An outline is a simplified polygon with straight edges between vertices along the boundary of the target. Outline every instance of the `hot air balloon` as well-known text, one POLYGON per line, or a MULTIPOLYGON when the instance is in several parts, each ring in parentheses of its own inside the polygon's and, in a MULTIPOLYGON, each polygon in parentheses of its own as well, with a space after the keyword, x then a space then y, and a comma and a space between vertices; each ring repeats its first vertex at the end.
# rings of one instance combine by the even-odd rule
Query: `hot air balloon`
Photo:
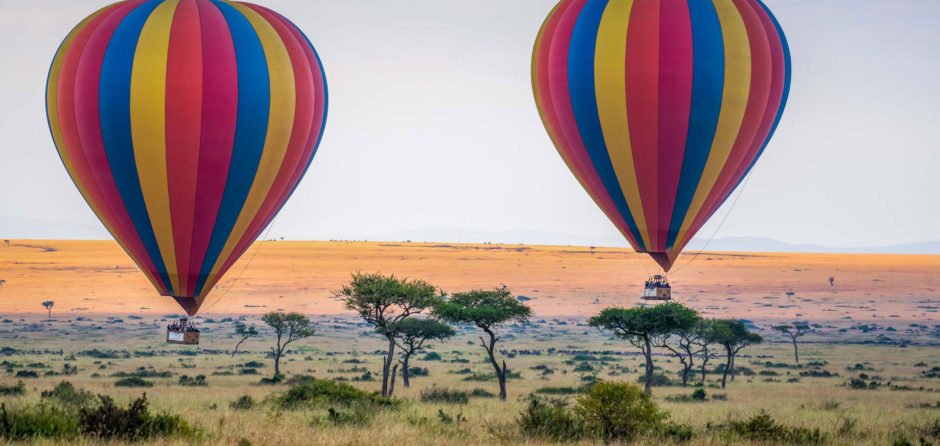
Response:
POLYGON ((648 254, 668 273, 684 246, 735 190, 763 152, 780 121, 790 89, 790 57, 786 38, 776 19, 760 0, 561 0, 547 18, 535 42, 532 66, 533 85, 536 102, 545 126, 559 153, 578 180, 636 251, 648 254))
POLYGON ((61 160, 89 206, 162 296, 172 296, 190 317, 196 313, 212 288, 277 214, 304 175, 319 145, 327 114, 327 84, 319 58, 306 36, 286 18, 264 7, 248 3, 211 0, 129 0, 104 7, 80 22, 66 37, 55 56, 48 77, 46 102, 49 126, 61 160))

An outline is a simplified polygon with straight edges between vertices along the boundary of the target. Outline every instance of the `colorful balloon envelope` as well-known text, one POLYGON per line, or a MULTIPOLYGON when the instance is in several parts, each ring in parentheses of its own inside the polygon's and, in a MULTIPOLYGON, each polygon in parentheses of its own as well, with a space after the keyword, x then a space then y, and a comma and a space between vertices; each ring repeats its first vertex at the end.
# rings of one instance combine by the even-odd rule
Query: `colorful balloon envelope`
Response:
POLYGON ((638 252, 648 253, 668 272, 682 249, 731 194, 757 161, 778 125, 786 103, 790 86, 790 55, 785 35, 769 9, 759 0, 562 0, 548 16, 536 41, 533 58, 533 84, 536 101, 544 123, 561 156, 592 198, 638 252))
POLYGON ((322 134, 327 114, 327 83, 318 55, 304 34, 287 19, 266 8, 248 3, 210 0, 131 0, 104 7, 78 24, 65 39, 52 62, 47 85, 47 114, 54 142, 70 176, 97 216, 162 295, 174 297, 190 316, 196 313, 211 289, 272 220, 300 181, 314 156, 322 134))

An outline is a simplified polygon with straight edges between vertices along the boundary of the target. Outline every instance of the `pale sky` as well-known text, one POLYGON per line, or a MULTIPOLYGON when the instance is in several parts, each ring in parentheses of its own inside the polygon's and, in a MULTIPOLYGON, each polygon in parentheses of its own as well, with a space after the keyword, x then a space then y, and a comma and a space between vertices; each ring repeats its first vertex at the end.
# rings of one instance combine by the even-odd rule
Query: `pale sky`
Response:
MULTIPOLYGON (((542 127, 530 90, 530 60, 535 34, 556 0, 259 0, 294 21, 307 34, 320 53, 329 81, 331 101, 326 132, 312 167, 271 228, 269 236, 296 239, 434 239, 448 233, 459 239, 492 232, 494 241, 571 244, 587 239, 626 244, 563 164, 542 127)), ((939 1, 929 0, 767 0, 789 38, 793 62, 793 83, 789 105, 775 137, 757 165, 732 212, 719 228, 730 207, 726 204, 700 233, 700 237, 766 237, 790 243, 811 243, 832 246, 874 246, 940 239, 940 204, 932 195, 940 190, 940 152, 934 138, 940 121, 939 1)), ((0 0, 0 238, 51 237, 47 228, 57 228, 56 238, 108 237, 71 182, 56 153, 45 119, 44 88, 48 66, 60 41, 75 24, 105 3, 92 0, 0 0)))

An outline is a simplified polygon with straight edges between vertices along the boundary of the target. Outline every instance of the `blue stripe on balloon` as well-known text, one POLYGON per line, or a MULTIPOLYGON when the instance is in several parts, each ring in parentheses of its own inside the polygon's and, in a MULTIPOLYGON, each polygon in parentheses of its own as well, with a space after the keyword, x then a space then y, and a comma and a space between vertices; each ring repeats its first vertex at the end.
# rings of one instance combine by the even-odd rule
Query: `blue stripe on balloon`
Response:
POLYGON ((135 158, 131 131, 130 102, 131 76, 137 44, 142 28, 152 12, 163 0, 151 0, 134 9, 119 24, 110 41, 103 60, 99 86, 99 111, 102 136, 106 154, 113 178, 126 209, 146 250, 168 291, 173 292, 164 262, 157 243, 141 189, 135 158))
POLYGON ((647 251, 610 160, 598 112, 595 81, 595 55, 598 31, 608 0, 589 0, 582 9, 575 25, 570 43, 568 64, 569 76, 569 90, 573 110, 582 140, 604 187, 627 224, 641 251, 647 251))
POLYGON ((220 207, 195 289, 196 295, 201 295, 206 281, 224 246, 229 237, 249 193, 263 153, 268 124, 270 103, 270 84, 266 57, 258 35, 248 20, 232 6, 216 0, 211 0, 222 13, 229 27, 234 45, 236 57, 238 89, 237 119, 232 157, 220 207))
POLYGON ((791 85, 792 66, 791 65, 791 55, 787 39, 777 19, 761 0, 756 1, 764 10, 773 23, 779 36, 783 50, 785 62, 785 75, 784 86, 780 106, 773 124, 762 147, 742 178, 742 180, 753 167, 764 151, 772 138, 779 124, 785 110, 787 103, 791 85))
POLYGON ((712 0, 688 0, 692 28, 693 44, 693 75, 691 107, 687 140, 676 200, 668 232, 667 251, 672 249, 687 213, 700 180, 713 144, 722 104, 725 62, 723 37, 720 22, 712 0))

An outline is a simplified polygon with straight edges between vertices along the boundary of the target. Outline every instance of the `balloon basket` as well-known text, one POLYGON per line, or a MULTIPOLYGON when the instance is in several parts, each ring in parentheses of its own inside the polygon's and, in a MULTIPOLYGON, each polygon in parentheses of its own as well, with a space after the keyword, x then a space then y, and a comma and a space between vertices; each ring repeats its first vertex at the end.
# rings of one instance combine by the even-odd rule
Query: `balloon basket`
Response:
POLYGON ((180 321, 167 327, 166 343, 170 344, 185 345, 199 345, 200 334, 193 324, 189 322, 187 318, 181 318, 180 321))
POLYGON ((644 293, 642 299, 646 301, 672 301, 671 291, 671 287, 665 276, 660 275, 656 275, 646 281, 644 293))

